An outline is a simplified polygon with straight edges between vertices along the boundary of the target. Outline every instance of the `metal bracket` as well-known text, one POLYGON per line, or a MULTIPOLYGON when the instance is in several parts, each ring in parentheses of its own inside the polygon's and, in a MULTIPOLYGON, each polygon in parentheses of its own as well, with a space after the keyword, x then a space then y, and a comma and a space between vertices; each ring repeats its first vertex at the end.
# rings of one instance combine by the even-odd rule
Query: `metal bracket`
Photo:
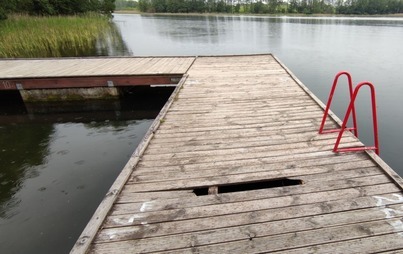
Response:
POLYGON ((172 83, 179 83, 181 79, 182 78, 172 78, 170 79, 172 83))

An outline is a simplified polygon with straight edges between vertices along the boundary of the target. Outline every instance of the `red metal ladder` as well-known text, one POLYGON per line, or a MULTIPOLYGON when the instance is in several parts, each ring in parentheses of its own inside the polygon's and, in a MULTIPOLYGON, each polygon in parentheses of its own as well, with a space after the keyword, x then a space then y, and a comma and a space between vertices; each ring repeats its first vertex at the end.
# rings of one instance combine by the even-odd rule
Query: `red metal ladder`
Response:
POLYGON ((333 84, 326 107, 323 117, 321 125, 319 131, 320 134, 335 132, 339 132, 339 133, 334 146, 333 151, 337 153, 344 152, 352 152, 368 150, 374 150, 378 156, 380 152, 379 147, 378 133, 377 118, 375 93, 375 89, 372 83, 365 81, 358 84, 353 92, 351 79, 351 75, 347 72, 339 72, 336 76, 334 80, 333 84), (367 86, 370 88, 371 96, 372 112, 373 126, 374 142, 374 146, 354 147, 343 148, 339 148, 339 145, 344 132, 347 130, 349 131, 353 130, 356 137, 358 137, 358 131, 356 119, 355 106, 355 101, 360 90, 363 86, 367 86), (323 130, 324 124, 328 115, 328 114, 336 86, 337 86, 338 79, 341 75, 345 75, 348 77, 350 96, 350 103, 348 107, 340 129, 330 130, 323 130), (347 128, 346 126, 349 118, 352 113, 353 117, 353 128, 347 128))
MULTIPOLYGON (((339 132, 340 130, 341 129, 336 129, 324 130, 324 126, 328 115, 334 94, 340 76, 345 75, 347 76, 349 88, 350 97, 350 101, 352 100, 353 94, 353 88, 352 79, 350 73, 349 73, 345 71, 340 71, 342 72, 337 73, 334 79, 333 83, 326 106, 325 110, 319 130, 319 134, 323 134, 330 133, 339 132)), ((344 130, 350 131, 354 131, 355 136, 359 137, 358 136, 358 131, 357 127, 356 114, 355 107, 353 104, 352 113, 353 123, 353 127, 351 128, 347 128, 344 130)))

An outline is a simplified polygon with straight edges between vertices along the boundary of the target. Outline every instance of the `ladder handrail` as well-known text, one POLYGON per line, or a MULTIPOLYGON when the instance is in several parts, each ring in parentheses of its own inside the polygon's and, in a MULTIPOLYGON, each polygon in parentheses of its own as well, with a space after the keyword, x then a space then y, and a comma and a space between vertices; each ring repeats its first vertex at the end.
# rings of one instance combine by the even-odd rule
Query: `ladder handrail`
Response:
POLYGON ((380 152, 379 149, 378 133, 377 118, 376 106, 375 91, 373 84, 367 81, 362 81, 364 82, 359 83, 355 89, 351 100, 349 106, 347 110, 337 139, 334 147, 333 152, 344 152, 357 151, 370 150, 374 150, 378 156, 380 152), (374 146, 370 147, 360 147, 338 148, 343 134, 346 128, 346 124, 349 117, 354 108, 355 101, 359 91, 362 86, 369 86, 371 94, 372 110, 373 124, 374 142, 374 146))
MULTIPOLYGON (((328 99, 325 110, 319 130, 319 134, 323 134, 327 133, 338 132, 340 129, 323 130, 328 115, 336 87, 337 86, 339 77, 346 74, 348 81, 350 97, 350 101, 352 100, 353 92, 353 87, 351 75, 349 72, 345 71, 340 71, 342 72, 337 73, 334 79, 333 83, 328 99)), ((353 130, 356 137, 358 137, 358 132, 355 107, 354 104, 352 110, 353 124, 353 128, 347 128, 344 130, 353 130)))

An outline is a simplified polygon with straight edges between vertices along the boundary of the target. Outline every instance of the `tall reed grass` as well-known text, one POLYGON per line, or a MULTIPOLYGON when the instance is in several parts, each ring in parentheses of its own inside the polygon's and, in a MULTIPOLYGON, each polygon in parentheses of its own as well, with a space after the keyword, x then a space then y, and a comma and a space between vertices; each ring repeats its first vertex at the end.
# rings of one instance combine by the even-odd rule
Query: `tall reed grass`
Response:
POLYGON ((13 58, 22 57, 26 58, 39 57, 85 56, 96 55, 96 48, 99 44, 99 40, 106 39, 110 31, 110 23, 107 17, 94 14, 88 14, 84 16, 36 17, 20 15, 15 15, 4 21, 0 21, 0 58, 13 58))

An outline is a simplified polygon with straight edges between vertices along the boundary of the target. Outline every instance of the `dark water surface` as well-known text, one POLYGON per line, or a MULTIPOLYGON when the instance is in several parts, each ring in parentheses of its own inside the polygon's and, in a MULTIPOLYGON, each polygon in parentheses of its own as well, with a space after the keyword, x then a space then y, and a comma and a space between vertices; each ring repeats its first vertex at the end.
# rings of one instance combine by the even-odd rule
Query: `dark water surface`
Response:
POLYGON ((164 91, 137 91, 138 95, 130 96, 122 100, 110 101, 87 101, 87 102, 28 104, 17 107, 6 103, 2 99, 0 117, 0 253, 68 253, 110 187, 143 137, 154 119, 172 91, 172 88, 164 91))
MULTIPOLYGON (((335 74, 343 69, 352 73, 354 84, 366 80, 373 82, 376 87, 380 135, 381 157, 396 171, 403 177, 403 136, 401 131, 403 124, 403 18, 399 18, 311 17, 199 16, 120 15, 115 15, 114 20, 121 32, 128 48, 132 55, 140 56, 153 55, 206 55, 268 53, 274 53, 306 85, 323 101, 326 101, 335 74)), ((365 144, 372 145, 372 120, 370 114, 369 92, 363 88, 357 102, 360 138, 365 144)), ((342 119, 348 102, 347 90, 340 86, 334 100, 332 110, 342 119)))

